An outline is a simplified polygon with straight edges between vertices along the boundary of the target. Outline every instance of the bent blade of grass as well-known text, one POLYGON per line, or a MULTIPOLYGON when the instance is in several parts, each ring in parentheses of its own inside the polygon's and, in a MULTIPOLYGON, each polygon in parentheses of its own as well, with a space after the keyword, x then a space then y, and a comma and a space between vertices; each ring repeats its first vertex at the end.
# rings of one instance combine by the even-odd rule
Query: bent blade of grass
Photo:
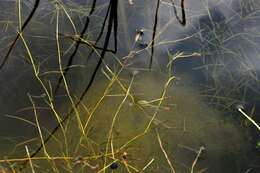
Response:
POLYGON ((143 132, 135 136, 128 141, 124 144, 118 149, 120 151, 136 140, 143 136, 147 134, 154 120, 155 120, 161 105, 165 97, 167 89, 172 80, 175 79, 175 76, 171 76, 173 77, 170 77, 166 83, 165 83, 163 91, 161 97, 162 98, 158 100, 160 100, 154 113, 143 132))
MULTIPOLYGON (((55 107, 53 101, 53 99, 50 94, 47 88, 44 84, 40 77, 39 76, 39 69, 36 65, 35 60, 34 60, 30 50, 27 44, 27 43, 24 38, 22 33, 19 33, 23 43, 25 47, 31 63, 32 65, 32 69, 33 67, 34 74, 36 78, 41 85, 44 91, 47 96, 49 103, 48 103, 51 109, 55 115, 57 119, 58 122, 60 123, 62 120, 58 113, 56 112, 55 107)), ((62 128, 63 130, 63 127, 62 128)))
POLYGON ((172 76, 172 78, 171 76, 165 84, 164 87, 161 97, 161 98, 153 115, 149 123, 148 124, 146 130, 145 128, 145 132, 149 132, 147 131, 149 130, 151 125, 156 117, 159 111, 161 106, 166 94, 167 89, 172 80, 175 79, 175 76, 172 76))
POLYGON ((34 138, 20 142, 21 143, 16 144, 10 153, 10 155, 11 155, 15 154, 16 150, 18 147, 26 145, 26 144, 34 142, 38 140, 38 137, 36 137, 34 138))
MULTIPOLYGON (((117 74, 115 74, 105 63, 105 66, 108 71, 113 77, 111 80, 111 82, 114 81, 112 82, 116 81, 118 83, 125 93, 127 92, 127 89, 122 83, 119 79, 118 77, 121 72, 125 68, 124 64, 122 64, 115 56, 115 58, 121 66, 121 68, 117 74)), ((153 116, 152 115, 148 115, 150 114, 145 110, 143 105, 139 104, 137 100, 135 98, 130 92, 129 95, 129 96, 134 104, 135 105, 149 118, 153 116)), ((155 118, 154 119, 153 123, 157 125, 160 124, 161 124, 165 127, 168 128, 172 128, 170 127, 159 120, 155 118)), ((165 98, 158 98, 160 99, 156 99, 158 100, 162 100, 165 98)), ((108 96, 106 93, 104 96, 108 96)), ((113 56, 115 55, 113 54, 112 54, 113 56)), ((99 56, 98 52, 97 53, 99 56)), ((109 76, 108 78, 110 78, 109 76)))
POLYGON ((200 156, 205 149, 204 145, 203 147, 202 145, 197 153, 196 157, 192 164, 191 171, 191 173, 195 172, 194 171, 195 166, 200 156))
MULTIPOLYGON (((105 154, 108 154, 108 150, 109 146, 108 146, 112 137, 112 134, 115 122, 118 116, 121 109, 129 95, 130 91, 132 85, 134 80, 134 76, 133 76, 130 83, 127 91, 124 98, 118 107, 114 115, 112 120, 111 127, 110 127, 107 141, 106 150, 105 154)), ((106 167, 106 158, 105 156, 104 167, 106 167)), ((105 173, 106 168, 105 170, 104 168, 104 173, 105 173)))
POLYGON ((73 108, 76 115, 76 116, 78 123, 79 128, 81 131, 84 136, 85 134, 84 129, 81 121, 80 116, 75 103, 74 102, 70 93, 69 87, 66 80, 65 75, 64 75, 62 66, 61 57, 60 47, 59 40, 59 10, 57 6, 56 24, 56 39, 57 45, 58 57, 60 73, 62 77, 65 87, 66 91, 73 108))
POLYGON ((155 159, 153 158, 143 167, 141 172, 143 172, 153 163, 155 159))
POLYGON ((36 11, 39 5, 40 1, 41 0, 35 0, 34 6, 32 10, 27 18, 23 24, 22 26, 21 21, 20 17, 21 19, 20 15, 21 17, 20 10, 20 3, 19 1, 18 6, 19 10, 18 8, 19 13, 18 11, 19 21, 19 29, 21 29, 16 35, 15 39, 14 40, 9 48, 7 53, 3 59, 3 60, 0 64, 0 69, 2 69, 5 65, 9 58, 11 53, 14 48, 16 43, 17 43, 18 40, 21 35, 20 33, 22 33, 22 32, 30 22, 36 11))
POLYGON ((168 155, 163 146, 159 133, 157 131, 157 137, 159 144, 160 147, 167 161, 167 162, 169 165, 172 173, 176 173, 176 172, 168 156, 168 155))
POLYGON ((33 107, 33 110, 34 114, 37 127, 38 131, 41 141, 41 142, 43 146, 44 153, 47 157, 49 159, 50 157, 46 149, 46 148, 43 137, 39 121, 38 122, 38 117, 36 108, 35 107, 35 103, 32 98, 30 94, 28 94, 28 96, 33 107))
POLYGON ((78 33, 74 23, 71 17, 68 13, 66 9, 62 3, 62 1, 58 0, 59 5, 60 5, 63 10, 65 14, 69 20, 73 28, 74 32, 75 35, 79 34, 78 33))
MULTIPOLYGON (((28 157, 24 157, 26 158, 20 158, 8 159, 4 159, 0 160, 0 163, 13 162, 18 162, 29 161, 28 157)), ((65 160, 65 159, 69 160, 73 160, 75 158, 71 157, 66 157, 56 156, 52 156, 54 157, 50 157, 50 160, 65 160)), ((48 157, 44 156, 40 157, 30 157, 30 160, 39 160, 37 161, 41 160, 45 160, 49 158, 48 157)), ((90 159, 94 159, 97 157, 90 157, 90 159)))
POLYGON ((30 155, 29 151, 27 146, 25 146, 26 151, 30 165, 32 173, 36 173, 35 172, 32 161, 30 155))
MULTIPOLYGON (((109 91, 109 90, 112 86, 114 83, 114 82, 118 76, 114 76, 111 81, 106 88, 103 95, 102 96, 95 105, 88 118, 87 121, 84 126, 84 130, 86 130, 86 128, 87 128, 90 121, 91 120, 94 113, 97 109, 103 100, 106 96, 109 91)), ((116 74, 118 75, 121 73, 116 74)))
POLYGON ((18 18, 19 28, 20 33, 22 29, 22 25, 21 12, 21 0, 18 0, 17 4, 18 8, 18 18))
MULTIPOLYGON (((112 71, 106 64, 105 66, 106 68, 113 76, 110 82, 106 88, 103 94, 103 95, 95 105, 88 118, 87 121, 84 126, 84 129, 85 131, 94 113, 103 100, 109 92, 110 88, 113 86, 114 82, 119 80, 118 78, 121 73, 123 69, 122 67, 117 73, 112 72, 112 71)), ((97 53, 99 56, 101 55, 97 52, 97 53)), ((95 48, 94 50, 96 50, 95 48)))
MULTIPOLYGON (((22 33, 19 32, 20 37, 28 55, 33 68, 34 76, 35 76, 37 80, 40 84, 44 91, 47 96, 48 100, 47 104, 48 104, 55 116, 59 124, 60 129, 61 128, 64 139, 64 144, 66 149, 68 148, 67 139, 67 137, 64 128, 62 124, 62 119, 56 110, 54 105, 54 101, 52 97, 44 83, 40 77, 39 72, 39 67, 37 67, 35 61, 27 44, 27 43, 24 38, 22 33)), ((49 139, 49 136, 44 142, 31 156, 32 159, 41 149, 44 145, 49 139)), ((24 166, 27 164, 27 161, 25 161, 24 166)), ((68 151, 66 151, 67 153, 68 155, 68 151)), ((53 136, 52 134, 51 137, 53 136)))
POLYGON ((238 111, 248 119, 258 130, 259 131, 260 131, 260 127, 257 122, 254 121, 256 120, 254 120, 243 111, 242 108, 238 108, 238 111))
POLYGON ((2 115, 9 118, 10 118, 19 120, 24 122, 35 127, 37 127, 37 125, 31 121, 27 120, 27 119, 12 115, 7 115, 9 114, 5 115, 2 115))

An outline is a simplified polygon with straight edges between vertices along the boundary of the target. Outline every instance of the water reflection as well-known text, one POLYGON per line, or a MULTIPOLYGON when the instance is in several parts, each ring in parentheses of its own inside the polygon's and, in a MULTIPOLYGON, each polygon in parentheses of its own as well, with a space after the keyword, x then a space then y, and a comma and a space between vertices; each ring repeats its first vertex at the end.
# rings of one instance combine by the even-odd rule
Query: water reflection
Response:
MULTIPOLYGON (((252 167, 256 169, 260 165, 254 163, 258 150, 254 148, 259 142, 259 132, 254 129, 251 124, 240 115, 235 106, 241 103, 245 104, 245 110, 259 123, 259 99, 260 87, 258 78, 259 72, 259 1, 246 2, 241 0, 231 2, 214 0, 195 2, 186 2, 186 11, 187 23, 184 28, 176 19, 171 1, 161 1, 158 16, 157 32, 155 36, 153 70, 148 70, 151 54, 151 42, 153 35, 154 20, 156 1, 145 0, 143 1, 119 1, 118 51, 116 55, 107 52, 102 66, 90 91, 82 103, 91 111, 94 105, 101 97, 108 82, 107 78, 112 79, 111 70, 115 73, 123 66, 120 78, 125 86, 128 86, 131 79, 130 73, 136 73, 131 90, 134 99, 127 98, 121 109, 113 129, 114 146, 118 147, 139 133, 143 131, 156 109, 159 111, 148 134, 136 141, 126 151, 130 157, 130 163, 140 168, 153 158, 157 160, 149 168, 149 172, 170 172, 169 168, 158 142, 158 133, 177 172, 189 172, 201 146, 205 148, 196 165, 196 170, 203 172, 242 172, 252 167), (167 91, 167 96, 159 109, 157 105, 165 83, 172 75, 176 78, 167 91)), ((13 51, 9 60, 1 73, 0 97, 1 139, 2 156, 9 155, 26 155, 22 142, 32 139, 32 143, 25 143, 33 150, 37 148, 34 137, 38 137, 38 130, 26 120, 34 123, 35 119, 27 93, 33 95, 42 127, 51 129, 57 124, 57 120, 50 109, 42 88, 36 80, 27 58, 28 56, 20 39, 13 51), (21 145, 12 153, 17 143, 21 145)), ((41 76, 51 92, 56 87, 59 78, 57 52, 55 36, 55 4, 51 2, 41 2, 38 10, 24 34, 39 67, 41 76)), ((115 84, 105 97, 104 101, 93 114, 89 128, 89 138, 93 139, 99 145, 93 151, 103 153, 106 148, 106 138, 111 126, 112 117, 122 101, 124 94, 122 87, 115 84)), ((73 94, 73 99, 77 100, 90 79, 93 68, 100 57, 95 53, 87 60, 91 47, 81 44, 66 77, 69 88, 73 94)), ((2 48, 0 52, 2 58, 6 53, 6 48, 16 34, 16 29, 18 25, 15 1, 0 3, 1 11, 5 12, 0 15, 2 31, 0 43, 2 48)), ((99 1, 95 12, 90 18, 90 23, 87 33, 83 38, 91 42, 96 39, 101 28, 108 5, 105 1, 99 1)), ((64 1, 63 5, 71 17, 78 32, 84 27, 85 13, 89 11, 89 5, 81 1, 64 1)), ((70 105, 63 82, 59 91, 54 97, 56 110, 63 116, 68 112, 70 105)), ((74 41, 65 37, 60 37, 63 66, 68 61, 72 53, 74 41)), ((63 10, 60 17, 60 34, 73 36, 74 30, 68 17, 63 10)), ((74 135, 68 137, 73 141, 69 150, 73 151, 79 142, 76 138, 78 132, 67 130, 74 135)), ((22 3, 22 17, 26 16, 32 8, 31 4, 22 3)), ((82 120, 89 114, 81 106, 82 120)), ((53 140, 49 148, 58 148, 53 140)), ((117 169, 125 172, 125 167, 121 164, 117 169)), ((108 48, 113 48, 114 43, 112 38, 108 48)), ((102 47, 105 38, 102 38, 98 46, 102 47)), ((102 165, 102 160, 96 160, 97 164, 102 165)), ((178 2, 177 11, 181 11, 178 2)), ((62 151, 50 149, 51 152, 62 151)))

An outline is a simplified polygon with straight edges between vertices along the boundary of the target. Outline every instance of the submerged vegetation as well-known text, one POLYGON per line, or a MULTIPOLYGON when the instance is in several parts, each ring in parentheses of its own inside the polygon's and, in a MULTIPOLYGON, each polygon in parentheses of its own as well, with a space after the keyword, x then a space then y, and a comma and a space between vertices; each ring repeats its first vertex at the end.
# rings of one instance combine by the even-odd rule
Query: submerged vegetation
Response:
POLYGON ((259 172, 260 168, 259 148, 260 96, 259 80, 260 68, 260 3, 256 0, 236 0, 231 2, 224 0, 202 0, 195 3, 182 0, 145 0, 141 1, 129 0, 102 0, 74 1, 66 0, 30 1, 13 0, 0 2, 0 24, 1 28, 0 51, 0 115, 1 121, 0 172, 131 172, 170 172, 174 173, 189 172, 194 173, 213 172, 259 172))

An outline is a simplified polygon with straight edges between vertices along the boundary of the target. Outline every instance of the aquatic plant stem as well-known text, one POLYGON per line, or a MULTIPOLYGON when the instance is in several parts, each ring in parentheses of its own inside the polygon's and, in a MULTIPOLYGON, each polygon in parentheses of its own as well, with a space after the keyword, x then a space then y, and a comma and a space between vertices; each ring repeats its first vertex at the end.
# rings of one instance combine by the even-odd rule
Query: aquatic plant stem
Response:
POLYGON ((20 25, 19 23, 19 31, 16 36, 14 40, 9 48, 7 53, 4 58, 1 64, 0 65, 0 71, 3 68, 9 58, 10 55, 14 47, 20 36, 20 33, 22 33, 31 20, 35 13, 39 5, 40 1, 41 0, 35 0, 35 3, 33 8, 27 19, 26 19, 24 23, 21 28, 21 22, 20 5, 20 0, 18 6, 19 10, 18 8, 19 21, 20 25))
POLYGON ((162 93, 161 98, 155 111, 153 115, 147 125, 143 132, 135 136, 124 144, 118 149, 119 151, 123 149, 133 142, 137 140, 139 138, 147 134, 148 133, 153 122, 155 120, 158 113, 160 107, 163 101, 163 98, 165 98, 166 92, 169 85, 175 78, 173 75, 172 77, 168 79, 164 86, 164 89, 162 93))
POLYGON ((37 112, 34 101, 33 100, 30 94, 28 94, 28 96, 33 107, 33 108, 35 119, 36 124, 38 131, 41 141, 42 145, 43 145, 43 149, 44 153, 47 157, 49 159, 50 157, 46 149, 43 138, 42 132, 38 118, 37 112))
MULTIPOLYGON (((29 57, 30 62, 31 62, 34 74, 35 77, 40 84, 44 91, 48 99, 48 101, 47 103, 50 108, 55 116, 57 120, 59 125, 57 129, 54 130, 57 131, 60 127, 64 136, 65 147, 66 145, 67 147, 67 138, 65 134, 65 130, 62 124, 63 123, 63 119, 60 116, 55 109, 54 103, 50 93, 49 92, 47 88, 44 83, 40 77, 39 72, 40 69, 39 68, 36 64, 34 59, 28 46, 22 34, 23 33, 19 33, 19 34, 21 38, 25 48, 29 57)), ((42 149, 44 144, 46 144, 46 140, 48 141, 52 136, 53 134, 51 133, 37 149, 32 153, 30 157, 32 158, 42 149)), ((26 165, 28 161, 26 161, 21 169, 23 169, 25 165, 26 165)))
MULTIPOLYGON (((110 140, 112 140, 112 134, 114 127, 114 125, 120 111, 129 95, 130 91, 132 85, 134 80, 134 76, 133 76, 130 83, 124 98, 118 107, 115 114, 114 115, 112 120, 111 127, 110 126, 107 142, 105 155, 106 154, 107 156, 108 152, 108 151, 110 140)), ((104 167, 106 166, 106 156, 104 162, 104 167)), ((104 173, 105 173, 105 169, 104 169, 104 173)))
POLYGON ((153 163, 155 159, 153 158, 142 168, 141 172, 143 172, 153 163))
MULTIPOLYGON (((117 14, 116 10, 117 12, 118 0, 110 0, 111 7, 110 14, 109 18, 107 31, 103 48, 102 52, 101 52, 99 60, 95 68, 93 73, 92 74, 91 78, 88 84, 83 92, 80 97, 80 100, 82 100, 87 93, 91 86, 94 81, 95 78, 98 70, 102 62, 107 51, 107 50, 109 43, 110 37, 112 30, 113 24, 115 28, 116 27, 115 23, 118 23, 118 21, 114 21, 118 18, 115 18, 115 14, 117 14)), ((116 37, 115 39, 117 39, 116 37)))
POLYGON ((79 128, 84 136, 84 134, 85 134, 82 123, 80 119, 80 116, 75 104, 71 96, 68 84, 67 83, 67 82, 62 69, 61 54, 59 40, 59 10, 57 6, 56 24, 56 39, 57 47, 58 57, 59 67, 63 82, 64 82, 65 88, 67 93, 67 97, 68 96, 73 108, 76 115, 76 116, 78 123, 79 128))
POLYGON ((238 108, 238 111, 248 119, 260 132, 260 126, 257 124, 259 123, 257 123, 249 116, 241 109, 243 108, 238 108))
MULTIPOLYGON (((95 69, 91 79, 87 86, 81 95, 78 101, 75 105, 76 108, 81 102, 88 91, 94 80, 96 74, 101 64, 107 49, 109 42, 110 35, 112 30, 113 22, 114 19, 113 10, 117 10, 117 0, 116 1, 112 0, 110 0, 111 5, 111 9, 109 21, 107 34, 105 39, 104 48, 101 53, 99 61, 95 69)), ((46 144, 59 129, 62 128, 63 130, 63 125, 69 118, 74 111, 73 107, 65 116, 64 118, 60 119, 58 124, 50 133, 44 141, 44 144, 46 144)), ((40 145, 31 156, 32 157, 33 157, 40 152, 43 147, 43 145, 40 145)), ((28 52, 30 56, 29 56, 33 62, 33 60, 30 53, 31 52, 28 52)), ((33 63, 33 66, 36 71, 36 69, 35 64, 33 63)), ((49 98, 49 93, 47 93, 47 94, 49 98)), ((51 105, 49 106, 53 107, 53 105, 51 105)), ((28 49, 27 45, 26 48, 28 49)), ((37 75, 38 77, 38 72, 37 75)), ((115 22, 117 22, 116 20, 115 22)))
POLYGON ((167 162, 169 165, 172 173, 176 173, 176 172, 168 156, 168 155, 163 146, 159 133, 157 131, 157 138, 161 149, 167 161, 167 162))
POLYGON ((28 155, 28 158, 30 165, 32 173, 36 173, 35 172, 32 161, 30 157, 29 149, 28 149, 27 145, 25 146, 27 157, 28 155))
MULTIPOLYGON (((91 9, 89 15, 87 15, 85 24, 79 36, 79 38, 83 38, 84 35, 88 27, 90 21, 89 17, 94 13, 96 5, 96 0, 93 0, 91 9)), ((69 58, 69 59, 65 67, 70 67, 72 65, 73 61, 74 58, 78 50, 80 45, 80 41, 76 41, 76 44, 73 52, 69 58)), ((58 82, 54 90, 54 95, 55 97, 58 91, 63 78, 61 75, 58 80, 58 82)), ((63 75, 66 76, 69 70, 69 68, 65 68, 64 72, 63 70, 63 75)))
POLYGON ((198 160, 202 153, 205 149, 204 145, 203 147, 202 145, 197 153, 196 157, 192 164, 191 169, 191 173, 195 172, 194 171, 195 166, 198 160))

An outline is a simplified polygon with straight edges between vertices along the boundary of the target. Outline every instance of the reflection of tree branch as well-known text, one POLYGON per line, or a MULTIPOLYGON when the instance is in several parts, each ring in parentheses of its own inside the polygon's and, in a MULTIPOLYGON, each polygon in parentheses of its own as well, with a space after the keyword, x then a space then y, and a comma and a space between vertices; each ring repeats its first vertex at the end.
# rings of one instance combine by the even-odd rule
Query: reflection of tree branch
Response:
MULTIPOLYGON (((88 46, 93 50, 94 49, 103 50, 103 48, 101 47, 99 47, 92 43, 88 41, 84 40, 84 39, 77 36, 70 35, 66 35, 61 33, 58 34, 66 38, 68 38, 74 41, 79 42, 88 46)), ((115 50, 108 49, 105 51, 115 53, 115 50)))
POLYGON ((160 0, 157 0, 157 3, 155 17, 154 22, 153 33, 151 47, 151 55, 150 59, 149 68, 151 69, 153 61, 154 47, 154 41, 156 33, 158 19, 158 15, 160 3, 160 0))
MULTIPOLYGON (((159 13, 160 0, 158 0, 157 3, 155 17, 154 21, 153 34, 151 44, 151 54, 150 58, 149 69, 151 69, 153 61, 154 49, 154 44, 155 40, 153 39, 155 39, 157 26, 158 20, 158 14, 159 16, 158 11, 159 13)), ((184 27, 186 24, 185 9, 184 4, 184 0, 181 0, 182 17, 182 19, 180 19, 177 13, 176 6, 175 8, 174 0, 171 0, 176 18, 180 24, 182 24, 184 27)))
MULTIPOLYGON (((35 3, 33 8, 27 19, 25 21, 21 28, 22 29, 18 32, 22 33, 23 31, 29 23, 30 22, 38 7, 40 2, 40 0, 35 0, 35 3)), ((16 37, 12 43, 9 49, 8 50, 8 51, 1 64, 0 65, 0 69, 2 69, 9 58, 9 56, 15 45, 20 36, 20 35, 21 34, 17 33, 16 37)))
POLYGON ((113 28, 114 30, 113 29, 114 33, 114 48, 116 53, 117 51, 117 36, 118 22, 117 6, 117 1, 116 3, 116 7, 113 11, 112 9, 113 15, 113 26, 114 24, 113 28))
POLYGON ((182 16, 182 20, 180 19, 177 13, 176 6, 175 8, 174 0, 171 0, 171 2, 172 2, 175 15, 180 24, 182 24, 184 27, 186 24, 186 17, 185 13, 184 0, 181 0, 181 4, 182 16))
MULTIPOLYGON (((109 43, 110 37, 112 30, 113 25, 114 25, 114 29, 116 28, 117 30, 117 23, 118 25, 117 17, 114 16, 118 14, 117 13, 118 0, 110 0, 110 7, 111 5, 109 19, 108 23, 108 27, 105 39, 104 46, 103 46, 99 61, 91 77, 91 79, 75 105, 77 107, 79 105, 91 86, 95 78, 97 72, 102 62, 106 52, 107 52, 107 48, 109 43)), ((44 140, 42 144, 30 155, 30 158, 32 158, 36 156, 42 149, 45 144, 49 141, 56 132, 60 129, 61 125, 65 123, 72 114, 73 114, 74 110, 72 107, 70 110, 65 116, 62 120, 49 134, 44 140)), ((21 170, 27 165, 28 161, 28 160, 23 163, 21 168, 19 169, 21 170)))
POLYGON ((81 101, 84 97, 88 91, 92 84, 94 80, 98 70, 104 58, 106 51, 107 53, 107 48, 109 44, 110 37, 112 30, 113 25, 114 25, 114 34, 115 38, 113 39, 117 40, 117 32, 115 32, 115 30, 117 30, 118 21, 117 20, 117 14, 118 0, 110 0, 110 5, 111 5, 109 17, 108 26, 106 35, 104 44, 103 49, 101 53, 100 58, 96 66, 89 82, 79 99, 81 101))
MULTIPOLYGON (((81 32, 79 36, 80 38, 84 38, 83 37, 88 27, 90 21, 89 16, 91 16, 95 10, 96 2, 96 0, 93 0, 92 6, 89 14, 86 18, 86 21, 84 27, 81 32)), ((81 42, 80 41, 76 41, 76 43, 75 48, 73 52, 69 58, 69 59, 65 67, 68 67, 72 65, 73 61, 74 58, 77 52, 81 42)), ((56 95, 61 83, 63 78, 62 77, 61 75, 58 80, 58 82, 55 89, 54 90, 54 95, 53 93, 54 97, 56 95)), ((66 76, 69 70, 69 68, 65 68, 64 72, 63 73, 64 76, 66 76)))
MULTIPOLYGON (((100 40, 103 34, 105 27, 106 22, 108 17, 111 5, 112 4, 109 4, 105 17, 103 22, 102 25, 100 32, 96 40, 95 45, 96 46, 100 40)), ((86 64, 94 52, 94 49, 92 49, 88 56, 86 60, 86 64)))

